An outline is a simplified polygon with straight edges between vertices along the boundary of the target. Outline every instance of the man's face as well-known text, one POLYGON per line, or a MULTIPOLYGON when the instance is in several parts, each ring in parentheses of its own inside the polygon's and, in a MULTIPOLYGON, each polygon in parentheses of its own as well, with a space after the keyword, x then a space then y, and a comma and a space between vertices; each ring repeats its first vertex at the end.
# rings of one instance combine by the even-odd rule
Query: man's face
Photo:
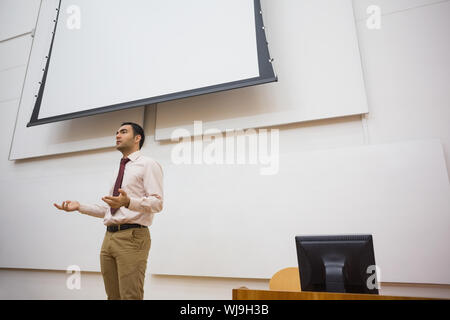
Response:
POLYGON ((125 125, 120 127, 118 131, 116 133, 116 149, 120 151, 128 149, 133 148, 137 140, 138 143, 139 136, 134 137, 133 129, 131 125, 125 125))

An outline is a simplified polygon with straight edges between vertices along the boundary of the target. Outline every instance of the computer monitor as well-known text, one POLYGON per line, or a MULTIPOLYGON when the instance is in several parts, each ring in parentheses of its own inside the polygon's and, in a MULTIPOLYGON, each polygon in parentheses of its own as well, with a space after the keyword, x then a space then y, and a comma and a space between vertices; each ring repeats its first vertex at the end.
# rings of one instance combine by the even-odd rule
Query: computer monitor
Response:
POLYGON ((376 271, 372 235, 341 235, 337 236, 295 236, 301 287, 302 291, 331 292, 378 294, 378 285, 375 270, 376 271))

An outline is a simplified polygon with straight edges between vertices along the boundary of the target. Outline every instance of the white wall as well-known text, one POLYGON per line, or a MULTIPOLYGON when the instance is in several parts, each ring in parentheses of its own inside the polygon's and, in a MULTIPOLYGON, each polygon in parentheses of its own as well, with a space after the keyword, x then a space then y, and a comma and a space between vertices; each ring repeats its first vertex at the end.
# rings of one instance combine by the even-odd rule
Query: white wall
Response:
MULTIPOLYGON (((437 138, 441 140, 444 150, 447 169, 450 168, 450 78, 450 67, 449 22, 447 18, 450 11, 450 1, 365 1, 355 0, 355 13, 358 18, 357 26, 367 93, 369 101, 369 114, 365 117, 356 116, 280 126, 280 151, 321 149, 360 145, 367 143, 380 143, 420 139, 437 138), (381 30, 368 30, 365 25, 366 9, 368 5, 378 3, 383 11, 381 30)), ((39 178, 43 169, 56 174, 62 174, 66 171, 82 171, 80 164, 89 164, 91 173, 102 166, 102 160, 109 161, 116 156, 116 151, 107 149, 12 162, 7 160, 19 100, 0 99, 0 109, 3 113, 0 122, 0 170, 3 174, 0 180, 4 182, 9 181, 13 184, 16 177, 39 178)), ((69 291, 65 285, 67 275, 62 271, 39 271, 2 269, 0 273, 0 298, 37 299, 53 299, 104 298, 103 285, 99 273, 86 274, 84 289, 80 291, 69 291)), ((147 276, 145 299, 231 299, 231 289, 243 285, 255 289, 268 287, 268 280, 157 276, 147 276)), ((421 296, 450 297, 448 287, 404 284, 386 284, 382 293, 421 296)), ((171 143, 154 143, 155 108, 149 106, 146 111, 145 130, 149 136, 143 152, 156 158, 170 158, 171 143)), ((21 213, 5 212, 0 208, 2 223, 9 222, 12 214, 23 214, 23 224, 33 224, 33 217, 21 213)), ((6 83, 10 75, 7 68, 0 70, 0 83, 6 83)), ((17 244, 2 241, 0 251, 14 249, 17 244)), ((51 190, 35 191, 41 196, 51 197, 51 190)), ((11 201, 21 201, 28 196, 17 193, 11 201)), ((50 205, 47 209, 49 215, 57 215, 50 205)), ((92 220, 92 224, 100 224, 101 220, 92 220)), ((151 270, 151 256, 150 252, 149 270, 151 270)), ((153 228, 158 228, 156 220, 153 228)), ((11 225, 12 229, 21 225, 11 225)))

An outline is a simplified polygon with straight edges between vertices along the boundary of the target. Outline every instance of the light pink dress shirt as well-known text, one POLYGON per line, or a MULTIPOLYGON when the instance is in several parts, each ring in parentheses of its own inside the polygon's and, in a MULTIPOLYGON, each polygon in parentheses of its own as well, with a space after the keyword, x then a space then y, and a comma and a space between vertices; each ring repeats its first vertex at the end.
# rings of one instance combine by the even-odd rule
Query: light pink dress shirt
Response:
MULTIPOLYGON (((141 155, 140 151, 136 151, 127 157, 131 160, 126 164, 121 188, 126 192, 130 199, 129 207, 120 207, 114 215, 111 215, 110 208, 106 203, 101 205, 95 204, 81 204, 78 211, 84 214, 104 219, 104 224, 108 226, 127 223, 140 224, 149 227, 152 223, 154 214, 160 212, 163 207, 163 172, 160 164, 151 158, 141 155)), ((115 174, 114 180, 110 189, 109 195, 113 194, 114 185, 119 169, 118 167, 115 174)))

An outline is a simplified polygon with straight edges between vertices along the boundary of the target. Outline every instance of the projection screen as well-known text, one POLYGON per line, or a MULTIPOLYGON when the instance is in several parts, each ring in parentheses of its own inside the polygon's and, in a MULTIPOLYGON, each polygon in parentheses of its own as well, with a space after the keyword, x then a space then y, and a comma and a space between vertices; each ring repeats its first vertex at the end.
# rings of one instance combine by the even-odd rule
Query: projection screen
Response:
POLYGON ((259 0, 86 0, 59 0, 59 7, 55 9, 54 30, 51 35, 52 39, 42 76, 29 126, 65 120, 225 90, 276 81, 265 35, 260 4, 259 0))

